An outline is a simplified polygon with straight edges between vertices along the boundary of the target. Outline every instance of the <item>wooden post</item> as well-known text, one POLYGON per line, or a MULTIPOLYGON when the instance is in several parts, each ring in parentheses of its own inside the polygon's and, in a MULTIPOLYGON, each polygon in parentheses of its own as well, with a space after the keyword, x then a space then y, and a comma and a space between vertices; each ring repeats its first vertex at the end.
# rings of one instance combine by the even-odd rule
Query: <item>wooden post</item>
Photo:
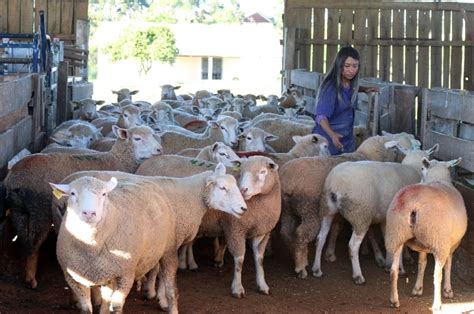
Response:
POLYGON ((59 63, 58 70, 58 75, 57 92, 58 90, 57 99, 57 105, 56 126, 63 122, 69 119, 71 111, 69 102, 68 91, 68 62, 64 61, 59 63))
POLYGON ((295 47, 296 35, 296 28, 292 27, 285 28, 284 45, 284 68, 285 72, 284 83, 284 87, 285 91, 290 85, 291 74, 291 70, 294 69, 295 57, 295 51, 296 45, 295 47))
MULTIPOLYGON (((420 134, 420 138, 422 143, 426 143, 427 129, 430 117, 429 116, 429 103, 430 101, 429 96, 429 92, 427 88, 423 88, 421 94, 421 121, 420 134)), ((426 149, 426 146, 422 148, 426 149)))

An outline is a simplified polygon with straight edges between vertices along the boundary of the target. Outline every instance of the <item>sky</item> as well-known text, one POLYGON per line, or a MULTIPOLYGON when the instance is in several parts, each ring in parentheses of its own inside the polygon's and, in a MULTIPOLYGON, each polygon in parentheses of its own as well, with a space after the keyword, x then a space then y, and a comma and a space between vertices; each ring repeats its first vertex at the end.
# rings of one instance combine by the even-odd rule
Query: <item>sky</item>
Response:
POLYGON ((277 13, 283 13, 283 0, 240 0, 239 3, 243 12, 246 14, 251 14, 256 12, 260 12, 264 14, 273 15, 277 15, 277 13))

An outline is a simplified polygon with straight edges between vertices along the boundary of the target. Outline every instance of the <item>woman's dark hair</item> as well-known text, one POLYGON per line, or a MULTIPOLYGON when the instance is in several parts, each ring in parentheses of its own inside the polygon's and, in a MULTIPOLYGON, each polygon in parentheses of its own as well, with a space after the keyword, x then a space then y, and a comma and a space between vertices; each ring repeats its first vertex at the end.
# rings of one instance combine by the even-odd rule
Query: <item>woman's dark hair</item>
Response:
MULTIPOLYGON (((350 57, 360 62, 360 57, 358 52, 356 49, 349 46, 345 46, 340 49, 337 54, 331 68, 328 72, 324 78, 319 90, 317 98, 318 98, 322 91, 326 89, 331 82, 333 82, 336 84, 335 89, 339 102, 342 103, 342 96, 340 95, 341 79, 341 74, 343 69, 344 63, 348 57, 350 57)), ((359 88, 359 75, 360 71, 356 71, 358 72, 352 80, 353 95, 351 99, 351 105, 353 105, 357 97, 357 93, 359 88)), ((359 68, 360 70, 360 63, 359 68)))

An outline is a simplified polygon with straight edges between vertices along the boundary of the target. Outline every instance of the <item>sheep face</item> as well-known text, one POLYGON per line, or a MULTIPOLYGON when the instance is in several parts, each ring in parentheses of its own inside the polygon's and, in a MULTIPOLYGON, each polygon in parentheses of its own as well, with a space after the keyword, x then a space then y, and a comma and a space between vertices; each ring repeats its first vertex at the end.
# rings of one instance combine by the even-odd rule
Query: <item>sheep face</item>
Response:
POLYGON ((107 194, 117 186, 117 179, 112 177, 110 181, 106 182, 90 177, 82 177, 68 184, 56 184, 50 183, 54 194, 60 196, 67 196, 68 200, 67 205, 68 221, 85 223, 91 227, 95 227, 102 219, 106 213, 105 209, 107 200, 107 194))
POLYGON ((117 91, 112 91, 112 93, 117 94, 117 101, 119 104, 122 100, 127 99, 131 100, 133 95, 137 94, 140 91, 136 90, 132 91, 126 88, 124 88, 117 91))
POLYGON ((428 160, 428 158, 423 158, 422 177, 421 181, 422 183, 438 181, 450 181, 451 174, 450 173, 450 168, 460 164, 462 160, 461 156, 460 158, 449 161, 428 160))
POLYGON ((140 109, 134 105, 129 105, 122 108, 122 112, 119 117, 117 123, 118 126, 123 128, 127 128, 127 129, 141 124, 140 109))
POLYGON ((243 133, 239 135, 239 138, 242 142, 241 150, 245 151, 266 152, 266 143, 269 141, 273 141, 278 139, 278 136, 273 135, 262 130, 263 129, 257 128, 253 127, 246 129, 243 133))
POLYGON ((169 84, 165 84, 165 85, 160 86, 161 90, 161 99, 164 99, 177 100, 177 97, 175 93, 175 89, 178 89, 182 86, 174 86, 169 84))
POLYGON ((239 218, 243 215, 247 208, 246 204, 239 189, 236 181, 234 177, 225 173, 226 169, 222 163, 219 163, 216 168, 213 174, 206 179, 206 199, 205 201, 209 208, 211 208, 226 212, 238 218, 239 218))
POLYGON ((218 162, 219 163, 223 163, 225 167, 230 167, 234 166, 236 162, 240 162, 240 159, 234 151, 228 146, 221 142, 217 142, 212 146, 211 150, 212 158, 218 162))
POLYGON ((330 152, 328 146, 328 140, 324 137, 318 134, 307 134, 309 135, 301 136, 296 135, 292 137, 292 138, 295 143, 294 149, 298 149, 301 156, 330 156, 330 152))
POLYGON ((230 147, 234 148, 238 145, 238 141, 237 136, 239 122, 235 119, 227 116, 225 116, 220 118, 215 122, 211 122, 217 124, 220 129, 222 133, 223 139, 225 144, 229 145, 230 147))
POLYGON ((98 117, 97 112, 97 105, 101 105, 105 102, 103 101, 97 101, 90 99, 83 99, 79 101, 71 101, 71 105, 72 104, 74 109, 79 109, 80 114, 80 118, 84 120, 91 121, 96 118, 98 117))
POLYGON ((242 160, 239 184, 240 190, 245 200, 249 200, 254 196, 258 194, 264 194, 268 193, 270 188, 274 185, 272 181, 278 174, 278 165, 269 158, 260 156, 255 156, 242 160))
POLYGON ((162 146, 155 137, 153 130, 147 126, 141 126, 135 127, 128 129, 124 129, 113 126, 113 132, 118 138, 129 142, 133 148, 135 160, 140 161, 150 158, 150 157, 160 155, 162 152, 162 146))

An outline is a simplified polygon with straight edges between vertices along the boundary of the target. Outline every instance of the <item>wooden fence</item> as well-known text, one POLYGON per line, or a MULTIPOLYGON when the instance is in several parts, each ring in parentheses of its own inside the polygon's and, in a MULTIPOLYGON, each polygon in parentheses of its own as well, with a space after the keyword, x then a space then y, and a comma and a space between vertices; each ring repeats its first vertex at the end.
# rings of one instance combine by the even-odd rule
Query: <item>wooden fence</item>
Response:
POLYGON ((396 2, 391 1, 305 0, 285 0, 284 25, 284 56, 285 88, 290 77, 291 69, 303 69, 322 73, 326 73, 341 45, 352 45, 360 51, 362 62, 361 73, 363 77, 376 77, 386 81, 390 81, 423 87, 437 87, 474 90, 474 62, 473 45, 474 39, 474 4, 458 3, 396 2))
POLYGON ((42 9, 45 13, 46 31, 52 37, 58 38, 62 41, 75 44, 77 23, 88 19, 88 0, 0 0, 0 33, 31 33, 39 31, 39 13, 42 9))

